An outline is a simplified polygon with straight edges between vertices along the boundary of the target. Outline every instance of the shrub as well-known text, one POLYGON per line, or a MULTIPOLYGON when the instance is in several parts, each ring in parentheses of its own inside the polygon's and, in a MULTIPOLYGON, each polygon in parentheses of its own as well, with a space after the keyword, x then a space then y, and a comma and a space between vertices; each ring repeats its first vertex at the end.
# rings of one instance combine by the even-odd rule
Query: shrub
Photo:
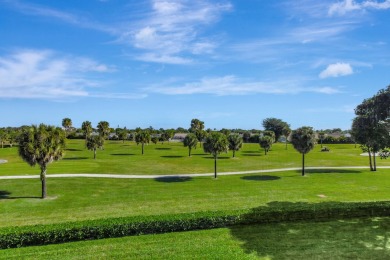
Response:
POLYGON ((304 203, 272 202, 266 206, 262 206, 251 210, 203 212, 156 216, 145 216, 121 218, 114 218, 46 225, 42 225, 4 228, 0 229, 0 249, 11 248, 35 245, 42 245, 75 241, 118 237, 135 235, 150 234, 226 227, 234 225, 245 224, 280 222, 310 220, 321 221, 346 218, 390 216, 390 201, 384 202, 348 203, 328 202, 313 204, 304 203))

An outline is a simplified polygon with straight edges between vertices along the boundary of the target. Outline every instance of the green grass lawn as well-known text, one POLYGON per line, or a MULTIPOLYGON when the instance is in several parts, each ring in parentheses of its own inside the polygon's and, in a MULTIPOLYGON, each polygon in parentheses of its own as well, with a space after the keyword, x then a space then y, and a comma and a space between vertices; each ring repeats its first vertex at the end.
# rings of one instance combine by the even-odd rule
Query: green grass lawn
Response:
POLYGON ((0 250, 0 259, 100 259, 104 258, 127 259, 259 259, 390 259, 390 217, 384 218, 356 219, 325 222, 311 222, 283 223, 262 225, 237 226, 230 228, 225 228, 209 230, 138 236, 61 244, 4 250, 0 250))
MULTIPOLYGON (((132 142, 106 141, 105 150, 97 150, 97 159, 93 161, 93 152, 85 149, 83 140, 69 140, 65 157, 61 161, 53 163, 48 166, 48 174, 61 173, 104 173, 127 174, 162 174, 160 175, 187 173, 213 173, 213 160, 209 154, 204 154, 202 148, 193 149, 192 157, 188 157, 188 149, 181 143, 150 144, 145 147, 145 154, 141 156, 141 147, 132 142)), ((232 158, 232 152, 220 155, 218 162, 218 172, 260 170, 301 166, 301 155, 292 148, 291 144, 286 151, 284 144, 277 143, 273 146, 272 151, 265 155, 258 144, 247 144, 236 154, 237 158, 232 158)), ((306 156, 306 166, 368 166, 368 158, 360 155, 362 150, 352 145, 326 145, 332 150, 328 152, 320 152, 320 144, 306 156)), ((8 163, 0 165, 0 176, 11 175, 39 174, 39 168, 29 166, 19 158, 16 147, 0 149, 0 159, 7 159, 8 163)), ((378 160, 378 166, 390 166, 390 160, 378 160)))
POLYGON ((38 179, 1 180, 0 197, 0 226, 28 225, 123 216, 148 215, 224 210, 249 209, 267 205, 271 202, 301 202, 314 203, 330 201, 346 201, 350 202, 390 200, 390 169, 385 169, 375 172, 360 169, 344 170, 334 170, 308 171, 307 177, 301 177, 299 171, 293 171, 261 174, 221 176, 216 179, 209 177, 183 178, 131 179, 68 178, 58 178, 48 179, 48 199, 44 200, 40 199, 40 183, 38 179))

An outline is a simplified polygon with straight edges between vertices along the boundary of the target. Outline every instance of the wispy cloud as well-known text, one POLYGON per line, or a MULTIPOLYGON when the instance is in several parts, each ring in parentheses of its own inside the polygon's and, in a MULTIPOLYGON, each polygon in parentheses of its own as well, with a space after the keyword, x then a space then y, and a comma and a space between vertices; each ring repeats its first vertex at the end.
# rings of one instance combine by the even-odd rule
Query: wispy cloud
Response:
POLYGON ((3 3, 21 13, 28 15, 47 17, 70 24, 84 28, 92 29, 112 34, 116 34, 118 29, 114 26, 110 26, 102 24, 97 21, 92 21, 87 18, 80 15, 76 15, 71 13, 59 10, 36 4, 27 3, 17 0, 0 0, 3 3))
POLYGON ((361 2, 353 0, 345 0, 337 2, 331 5, 328 10, 328 14, 331 16, 335 15, 339 15, 341 16, 354 11, 365 11, 370 9, 381 10, 390 9, 390 0, 380 1, 366 0, 368 1, 361 1, 361 2))
POLYGON ((6 56, 0 57, 0 97, 5 98, 55 98, 84 97, 91 96, 87 89, 98 87, 99 83, 91 79, 89 73, 99 73, 113 71, 110 67, 87 58, 62 55, 49 50, 19 50, 10 55, 6 56))
POLYGON ((328 67, 319 74, 320 79, 321 78, 336 77, 345 76, 353 74, 353 69, 351 65, 347 63, 337 63, 333 64, 328 65, 328 67))
POLYGON ((195 82, 174 85, 170 83, 170 86, 162 85, 157 85, 145 88, 145 92, 157 93, 171 95, 209 94, 222 96, 229 95, 245 95, 262 93, 269 94, 294 94, 304 92, 309 92, 325 94, 333 94, 341 92, 338 89, 329 87, 315 87, 305 88, 301 86, 302 81, 296 80, 289 80, 270 82, 255 81, 236 77, 237 76, 229 75, 228 76, 211 78, 204 78, 199 81, 195 82))
POLYGON ((137 26, 129 31, 121 33, 120 41, 131 45, 144 53, 136 57, 140 60, 152 62, 178 64, 191 63, 193 55, 207 54, 213 51, 217 44, 211 40, 200 36, 203 33, 201 29, 217 21, 224 12, 228 11, 232 8, 231 4, 227 3, 210 2, 205 0, 199 1, 192 1, 186 0, 182 1, 176 0, 153 0, 151 3, 151 9, 146 19, 136 22, 137 26))

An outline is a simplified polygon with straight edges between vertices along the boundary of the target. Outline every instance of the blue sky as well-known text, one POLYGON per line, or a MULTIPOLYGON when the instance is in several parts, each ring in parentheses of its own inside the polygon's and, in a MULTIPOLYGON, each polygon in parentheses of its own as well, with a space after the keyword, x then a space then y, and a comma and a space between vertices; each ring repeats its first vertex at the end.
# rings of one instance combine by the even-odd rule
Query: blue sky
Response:
POLYGON ((287 1, 244 0, 152 0, 148 1, 118 0, 72 0, 62 1, 0 0, 0 111, 0 127, 42 123, 60 125, 63 118, 70 117, 77 128, 87 119, 95 125, 102 120, 108 121, 112 127, 145 127, 164 128, 189 127, 191 119, 197 118, 205 122, 206 128, 229 128, 260 129, 263 118, 276 117, 288 122, 293 129, 305 125, 312 126, 316 129, 336 128, 349 129, 354 116, 353 109, 365 98, 370 97, 390 84, 390 0, 355 0, 333 1, 295 0, 287 1))

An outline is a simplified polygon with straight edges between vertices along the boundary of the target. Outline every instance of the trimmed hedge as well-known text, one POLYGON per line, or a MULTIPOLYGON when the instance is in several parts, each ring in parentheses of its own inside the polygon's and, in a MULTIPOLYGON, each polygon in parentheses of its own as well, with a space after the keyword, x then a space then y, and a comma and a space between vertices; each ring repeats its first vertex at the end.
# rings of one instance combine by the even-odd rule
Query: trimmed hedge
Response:
POLYGON ((243 224, 265 223, 309 220, 320 221, 349 218, 364 217, 373 217, 390 216, 390 201, 383 202, 346 203, 332 202, 327 202, 315 204, 302 203, 274 202, 269 203, 268 206, 264 206, 244 211, 234 211, 200 212, 189 214, 181 214, 154 216, 146 216, 102 219, 86 221, 62 223, 58 224, 15 227, 4 228, 0 229, 0 249, 11 248, 35 245, 42 245, 75 241, 108 238, 136 235, 165 233, 170 232, 217 228, 243 224))

